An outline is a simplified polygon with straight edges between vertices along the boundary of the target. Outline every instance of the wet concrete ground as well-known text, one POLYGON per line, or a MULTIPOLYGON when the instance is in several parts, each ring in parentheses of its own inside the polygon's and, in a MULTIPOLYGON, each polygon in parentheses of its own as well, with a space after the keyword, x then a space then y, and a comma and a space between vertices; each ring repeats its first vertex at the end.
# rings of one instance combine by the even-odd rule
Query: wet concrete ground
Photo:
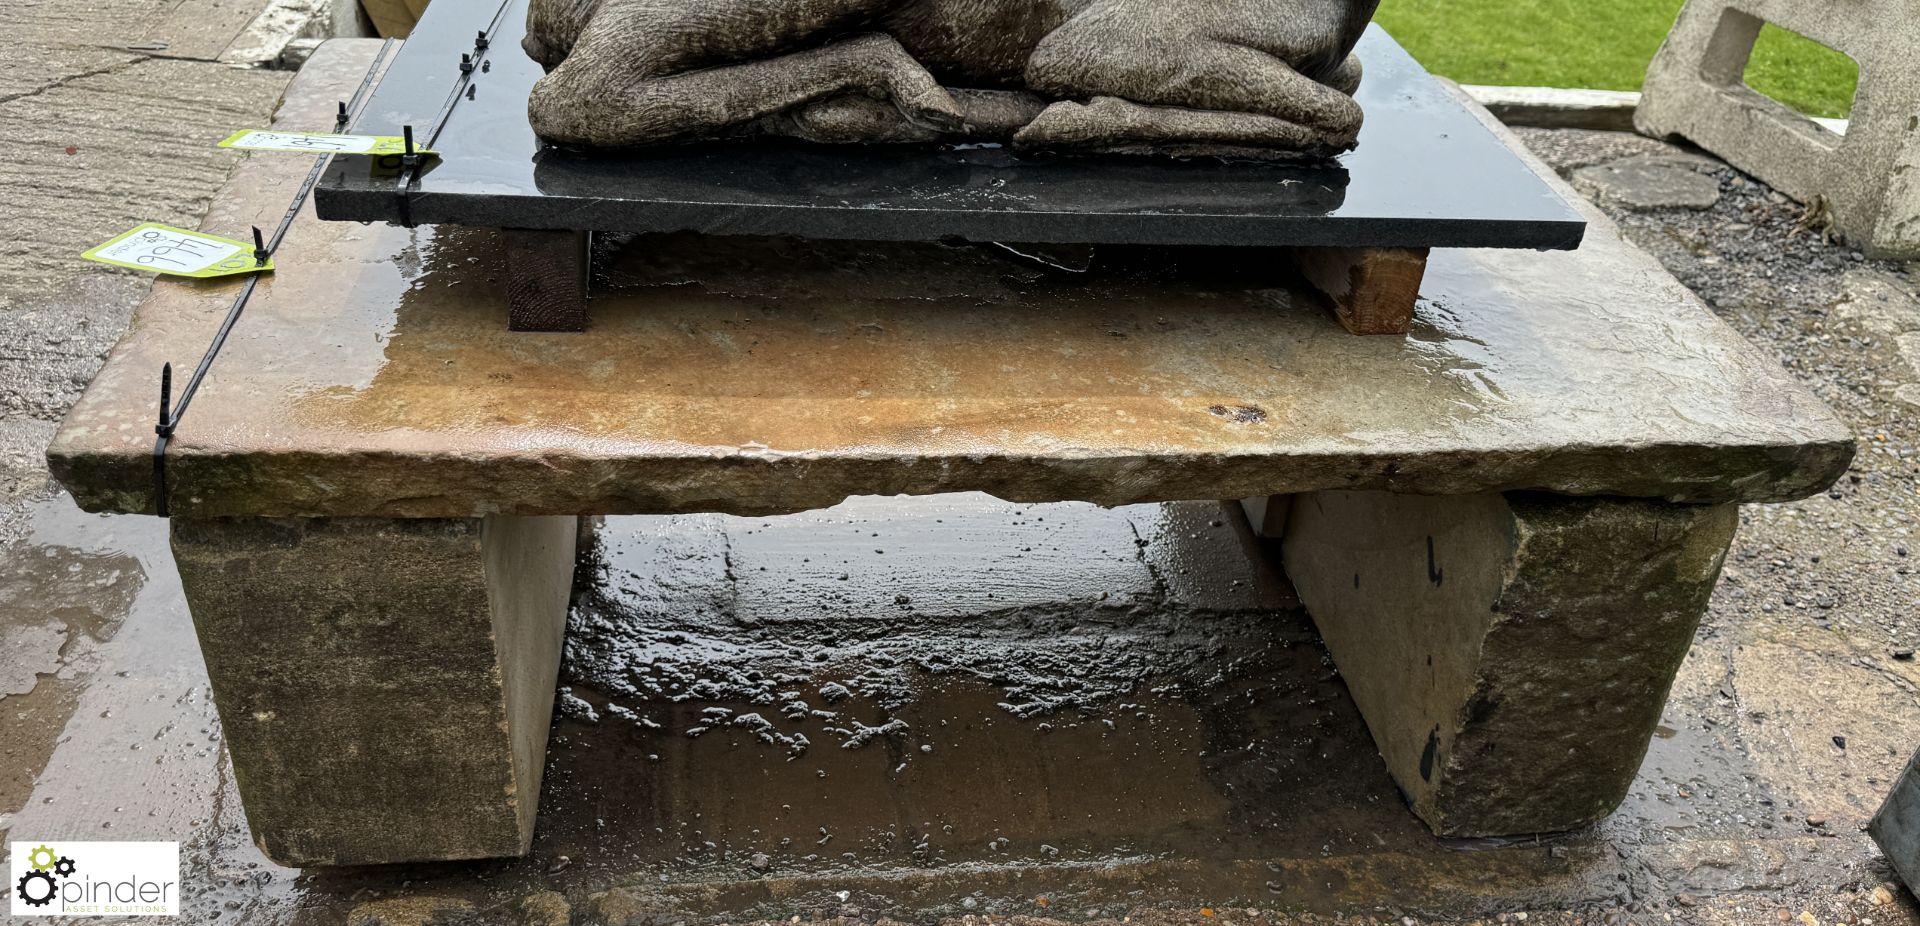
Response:
POLYGON ((540 834, 528 860, 322 872, 279 870, 252 849, 219 749, 219 729, 157 518, 85 516, 59 496, 33 506, 27 543, 10 548, 1 602, 12 676, 47 669, 5 698, 7 839, 181 838, 187 845, 190 920, 274 924, 661 922, 830 917, 928 919, 965 916, 1267 921, 1460 921, 1528 911, 1536 921, 1753 922, 1805 909, 1821 921, 1915 922, 1908 896, 1877 906, 1873 891, 1890 876, 1860 829, 1920 725, 1908 678, 1766 639, 1723 649, 1715 626, 1692 657, 1628 805, 1597 828, 1539 839, 1441 842, 1406 812, 1313 629, 1232 508, 1206 502, 1106 510, 1084 505, 1016 506, 977 495, 855 500, 829 511, 767 519, 703 516, 607 519, 581 556, 559 721, 552 736, 540 834))
MULTIPOLYGON (((1761 223, 1757 234, 1797 260, 1838 260, 1834 274, 1781 281, 1820 294, 1768 302, 1761 276, 1727 317, 1835 403, 1870 447, 1835 493, 1792 505, 1748 507, 1730 564, 1631 796, 1611 819, 1577 833, 1521 840, 1437 841, 1403 808, 1340 681, 1283 581, 1263 567, 1235 512, 1210 503, 1104 509, 1084 505, 1016 506, 977 496, 854 500, 833 510, 775 518, 609 518, 581 554, 561 711, 550 746, 541 831, 528 860, 325 872, 280 870, 253 850, 219 746, 220 730, 158 519, 83 515, 47 484, 35 458, 40 432, 9 429, 0 484, 0 839, 182 839, 190 921, 262 924, 735 922, 787 918, 1018 923, 1025 917, 1143 923, 1441 922, 1920 923, 1861 828, 1920 736, 1920 668, 1897 654, 1914 648, 1916 581, 1904 549, 1920 504, 1892 367, 1882 353, 1816 340, 1847 271, 1872 271, 1892 295, 1914 298, 1906 268, 1866 264, 1761 223)), ((1692 239, 1687 217, 1654 218, 1629 233, 1692 239)), ((49 310, 40 322, 65 331, 86 315, 49 310)), ((1682 273, 1712 274, 1662 252, 1682 273)))

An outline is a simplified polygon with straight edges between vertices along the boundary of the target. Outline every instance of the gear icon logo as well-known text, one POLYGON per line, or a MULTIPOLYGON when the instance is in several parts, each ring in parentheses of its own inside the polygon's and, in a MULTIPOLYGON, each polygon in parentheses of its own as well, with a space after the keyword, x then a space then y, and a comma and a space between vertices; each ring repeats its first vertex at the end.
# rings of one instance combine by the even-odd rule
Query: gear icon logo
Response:
POLYGON ((51 903, 57 893, 57 883, 53 875, 44 870, 34 869, 22 875, 16 886, 17 896, 30 907, 42 907, 51 903), (39 881, 42 886, 36 888, 33 883, 39 881))
POLYGON ((58 853, 51 847, 41 844, 32 849, 26 856, 27 870, 16 882, 15 891, 19 900, 31 907, 46 907, 59 895, 60 880, 73 877, 78 867, 74 860, 58 853))
POLYGON ((51 848, 43 844, 31 850, 28 859, 29 867, 37 871, 44 871, 53 867, 56 863, 57 856, 51 848))

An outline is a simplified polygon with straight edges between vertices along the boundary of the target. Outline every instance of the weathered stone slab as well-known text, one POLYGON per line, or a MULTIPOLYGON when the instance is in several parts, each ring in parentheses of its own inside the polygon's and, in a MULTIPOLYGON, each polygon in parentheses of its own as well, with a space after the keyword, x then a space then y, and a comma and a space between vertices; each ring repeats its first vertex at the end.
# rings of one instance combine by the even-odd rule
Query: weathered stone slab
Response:
POLYGON ((1634 124, 1641 132, 1659 137, 1681 136, 1804 203, 1820 195, 1831 208, 1838 231, 1871 256, 1896 259, 1920 257, 1920 113, 1920 4, 1914 0, 1864 0, 1841 11, 1828 5, 1790 0, 1689 0, 1649 70, 1634 124), (1762 25, 1771 22, 1850 56, 1860 66, 1859 84, 1844 136, 1745 85, 1744 72, 1762 25))
MULTIPOLYGON (((1790 500, 1825 488, 1853 453, 1849 432, 1816 398, 1714 316, 1652 259, 1626 243, 1598 210, 1582 205, 1595 232, 1579 252, 1436 251, 1408 338, 1355 338, 1276 260, 1248 260, 1243 252, 1105 251, 1085 274, 1053 273, 975 249, 926 244, 816 243, 740 238, 639 238, 600 268, 587 334, 509 333, 506 263, 498 235, 487 230, 371 227, 300 219, 177 433, 169 454, 172 511, 181 516, 469 517, 497 513, 767 512, 825 507, 849 495, 979 490, 1012 500, 1134 501, 1241 498, 1339 487, 1454 494, 1526 488, 1704 502, 1790 500)), ((53 470, 88 510, 152 511, 152 423, 160 364, 198 358, 238 284, 163 281, 62 427, 49 454, 53 470)), ((204 227, 224 234, 277 220, 306 168, 299 158, 259 157, 244 162, 204 227)), ((284 126, 325 127, 335 99, 306 91, 315 59, 281 111, 284 126)), ((1528 158, 1541 179, 1566 194, 1553 172, 1528 158)))
POLYGON ((173 549, 221 717, 224 738, 255 841, 269 858, 283 865, 345 865, 520 855, 531 842, 573 567, 577 518, 172 520, 173 549))
POLYGON ((1606 816, 1625 798, 1707 602, 1737 524, 1735 505, 1694 506, 1639 500, 1575 499, 1532 493, 1441 498, 1373 492, 1320 492, 1294 497, 1282 544, 1284 567, 1318 627, 1399 786, 1422 818, 1441 836, 1498 836, 1570 829, 1606 816))
POLYGON ((1570 178, 1574 187, 1587 194, 1619 203, 1631 209, 1643 211, 1671 208, 1706 210, 1717 204, 1721 195, 1719 181, 1698 170, 1698 157, 1638 156, 1578 169, 1570 178))

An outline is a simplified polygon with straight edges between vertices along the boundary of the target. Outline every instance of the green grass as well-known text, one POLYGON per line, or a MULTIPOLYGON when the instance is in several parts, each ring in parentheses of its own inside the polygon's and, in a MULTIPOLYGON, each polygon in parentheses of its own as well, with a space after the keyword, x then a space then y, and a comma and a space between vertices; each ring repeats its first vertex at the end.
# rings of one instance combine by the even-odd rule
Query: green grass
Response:
MULTIPOLYGON (((1385 0, 1375 18, 1430 70, 1464 83, 1639 90, 1646 68, 1678 13, 1682 0, 1385 0)), ((1816 43, 1768 25, 1755 49, 1746 75, 1750 86, 1803 112, 1818 116, 1846 117, 1857 81, 1857 67, 1851 59, 1816 43)))

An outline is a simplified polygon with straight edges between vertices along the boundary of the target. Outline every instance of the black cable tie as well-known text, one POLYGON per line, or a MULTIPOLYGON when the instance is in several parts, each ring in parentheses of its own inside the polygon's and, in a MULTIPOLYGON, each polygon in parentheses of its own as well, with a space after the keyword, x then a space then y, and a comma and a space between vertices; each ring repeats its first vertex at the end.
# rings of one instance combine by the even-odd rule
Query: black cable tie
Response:
POLYGON ((160 389, 160 397, 157 423, 155 429, 156 434, 162 437, 170 437, 173 431, 173 426, 171 412, 171 365, 169 361, 163 365, 160 389))
POLYGON ((349 121, 348 106, 345 101, 339 101, 335 125, 335 133, 337 134, 344 131, 349 121))
POLYGON ((396 194, 402 225, 408 228, 415 227, 411 211, 411 204, 409 189, 418 172, 422 157, 415 147, 413 125, 407 124, 402 126, 403 134, 404 152, 401 157, 402 169, 396 187, 396 194))
POLYGON ((162 518, 168 515, 167 497, 168 492, 165 463, 165 450, 174 429, 171 401, 171 362, 163 364, 160 388, 159 407, 155 432, 157 436, 152 453, 154 477, 155 513, 162 518))
MULTIPOLYGON (((173 401, 171 362, 163 364, 160 387, 159 406, 155 427, 156 439, 152 452, 154 479, 155 513, 163 518, 169 516, 166 453, 170 440, 257 286, 261 274, 247 276, 193 373, 181 390, 177 404, 173 401)), ((254 257, 263 265, 281 244, 331 158, 329 154, 318 154, 304 181, 283 214, 270 243, 266 241, 258 227, 253 227, 254 257)), ((397 40, 388 39, 383 44, 349 103, 340 103, 336 120, 336 131, 345 127, 350 118, 349 113, 361 106, 397 40)))
POLYGON ((474 71, 476 66, 470 53, 462 53, 459 69, 462 74, 470 74, 474 71))
POLYGON ((478 30, 474 48, 479 51, 485 51, 490 45, 490 40, 485 30, 478 30))

